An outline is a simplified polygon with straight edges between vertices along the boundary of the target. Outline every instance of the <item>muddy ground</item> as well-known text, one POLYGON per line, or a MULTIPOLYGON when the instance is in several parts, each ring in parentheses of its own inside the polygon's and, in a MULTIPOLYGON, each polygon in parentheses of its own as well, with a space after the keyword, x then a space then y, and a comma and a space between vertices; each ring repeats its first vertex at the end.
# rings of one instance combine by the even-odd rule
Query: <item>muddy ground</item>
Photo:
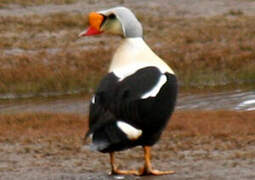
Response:
MULTIPOLYGON (((84 180, 89 179, 93 180, 127 179, 155 180, 154 179, 166 180, 170 179, 175 180, 191 179, 195 180, 200 179, 222 180, 229 179, 227 180, 255 179, 255 174, 254 170, 255 164, 255 142, 254 136, 247 141, 239 142, 235 142, 228 138, 224 139, 219 138, 205 137, 200 138, 196 137, 187 137, 181 140, 176 140, 173 134, 164 136, 160 143, 153 148, 153 166, 159 169, 166 170, 170 169, 176 171, 176 174, 157 177, 113 176, 108 175, 110 168, 108 155, 84 150, 65 147, 60 144, 56 145, 48 143, 38 144, 9 144, 7 143, 1 144, 0 155, 0 180, 7 180, 15 179, 26 180, 84 180)), ((138 168, 143 164, 142 157, 143 153, 140 147, 122 152, 117 154, 117 162, 121 168, 138 168)))
MULTIPOLYGON (((157 177, 115 176, 108 176, 110 170, 109 155, 90 151, 82 145, 82 138, 86 130, 87 117, 74 114, 50 114, 40 113, 9 115, 1 115, 0 136, 0 179, 3 180, 51 180, 122 179, 143 179, 145 180, 156 179, 164 180, 169 179, 177 180, 190 179, 227 179, 232 180, 247 179, 251 180, 255 178, 255 136, 254 131, 255 127, 255 123, 254 119, 255 115, 254 111, 245 112, 223 111, 177 111, 172 118, 171 123, 164 132, 159 143, 153 146, 152 155, 153 166, 159 169, 166 170, 170 169, 176 171, 177 174, 157 177)), ((116 160, 120 168, 134 169, 143 165, 143 152, 141 147, 132 149, 117 153, 116 160)))
MULTIPOLYGON (((113 179, 131 179, 152 180, 156 179, 163 180, 203 179, 218 180, 226 180, 255 179, 255 137, 254 133, 244 136, 233 134, 229 136, 206 136, 192 135, 179 137, 178 131, 172 132, 166 131, 160 142, 153 149, 153 166, 159 169, 168 170, 175 170, 176 174, 170 176, 152 177, 119 176, 115 177, 107 175, 110 168, 108 155, 89 151, 82 149, 79 135, 74 144, 72 140, 67 139, 66 143, 56 131, 54 139, 42 140, 38 137, 37 141, 23 140, 9 140, 7 136, 5 140, 0 140, 0 180, 84 180, 88 179, 95 180, 100 179, 104 180, 113 179)), ((60 12, 82 12, 85 14, 92 10, 102 9, 118 5, 124 5, 128 7, 133 8, 138 12, 145 12, 185 18, 196 17, 209 17, 227 14, 236 14, 255 15, 255 1, 251 0, 175 0, 167 1, 163 0, 157 1, 136 1, 132 0, 119 2, 115 1, 78 1, 77 3, 65 5, 55 5, 51 4, 45 5, 24 7, 17 4, 12 4, 0 9, 0 16, 21 16, 34 14, 45 15, 60 12), (145 3, 147 8, 143 8, 145 3)), ((143 164, 142 157, 143 153, 140 147, 119 153, 117 156, 117 161, 121 168, 138 168, 143 164)), ((246 121, 240 121, 240 123, 246 123, 246 121)), ((15 131, 15 129, 10 129, 10 131, 15 131)), ((46 132, 43 136, 47 136, 46 132)))

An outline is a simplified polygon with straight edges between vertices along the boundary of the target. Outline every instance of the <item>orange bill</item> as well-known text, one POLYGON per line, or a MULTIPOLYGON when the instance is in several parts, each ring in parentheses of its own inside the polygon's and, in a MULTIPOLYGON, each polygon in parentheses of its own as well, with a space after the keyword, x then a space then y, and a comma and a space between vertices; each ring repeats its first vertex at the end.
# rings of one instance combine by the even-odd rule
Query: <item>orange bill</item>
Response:
POLYGON ((94 35, 102 33, 102 31, 100 31, 100 27, 104 19, 104 16, 100 14, 95 12, 91 12, 89 15, 89 23, 90 25, 87 30, 83 31, 79 36, 87 36, 94 35))

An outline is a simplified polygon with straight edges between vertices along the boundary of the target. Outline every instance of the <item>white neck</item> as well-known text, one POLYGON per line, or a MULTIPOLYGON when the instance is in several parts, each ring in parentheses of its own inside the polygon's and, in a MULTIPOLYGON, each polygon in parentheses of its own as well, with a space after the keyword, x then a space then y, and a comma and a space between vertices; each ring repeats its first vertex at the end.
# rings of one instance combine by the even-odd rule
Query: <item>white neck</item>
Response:
POLYGON ((122 79, 138 70, 139 69, 145 67, 152 66, 156 66, 163 73, 168 72, 172 74, 174 74, 174 73, 170 67, 152 51, 144 41, 142 38, 138 37, 136 38, 128 38, 124 39, 120 46, 116 51, 114 55, 110 65, 109 72, 113 72, 119 77, 122 79))

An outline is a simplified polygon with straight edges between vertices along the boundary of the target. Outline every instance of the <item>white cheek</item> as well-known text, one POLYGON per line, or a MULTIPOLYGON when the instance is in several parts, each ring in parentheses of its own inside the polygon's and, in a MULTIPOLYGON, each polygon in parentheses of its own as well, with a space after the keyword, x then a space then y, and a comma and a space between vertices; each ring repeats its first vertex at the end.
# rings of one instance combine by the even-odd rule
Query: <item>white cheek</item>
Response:
POLYGON ((135 140, 139 138, 142 134, 142 130, 136 128, 122 121, 117 121, 117 125, 120 129, 123 132, 127 135, 128 139, 133 140, 135 140))

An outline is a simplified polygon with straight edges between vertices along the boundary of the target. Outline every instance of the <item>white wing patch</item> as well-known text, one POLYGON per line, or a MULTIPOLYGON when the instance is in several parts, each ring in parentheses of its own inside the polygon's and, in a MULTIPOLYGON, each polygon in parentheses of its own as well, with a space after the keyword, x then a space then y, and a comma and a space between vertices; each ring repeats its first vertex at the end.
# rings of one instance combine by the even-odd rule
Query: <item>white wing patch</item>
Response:
POLYGON ((93 95, 93 97, 91 99, 91 103, 94 104, 95 104, 95 95, 93 95))
POLYGON ((141 96, 142 99, 145 99, 149 97, 155 97, 158 93, 163 85, 166 83, 167 79, 165 75, 163 73, 160 78, 159 79, 159 80, 155 86, 150 90, 141 96))
POLYGON ((117 121, 117 125, 120 129, 122 131, 127 135, 128 139, 133 140, 134 140, 138 139, 141 135, 142 134, 142 130, 138 129, 137 129, 134 127, 122 121, 117 121))

